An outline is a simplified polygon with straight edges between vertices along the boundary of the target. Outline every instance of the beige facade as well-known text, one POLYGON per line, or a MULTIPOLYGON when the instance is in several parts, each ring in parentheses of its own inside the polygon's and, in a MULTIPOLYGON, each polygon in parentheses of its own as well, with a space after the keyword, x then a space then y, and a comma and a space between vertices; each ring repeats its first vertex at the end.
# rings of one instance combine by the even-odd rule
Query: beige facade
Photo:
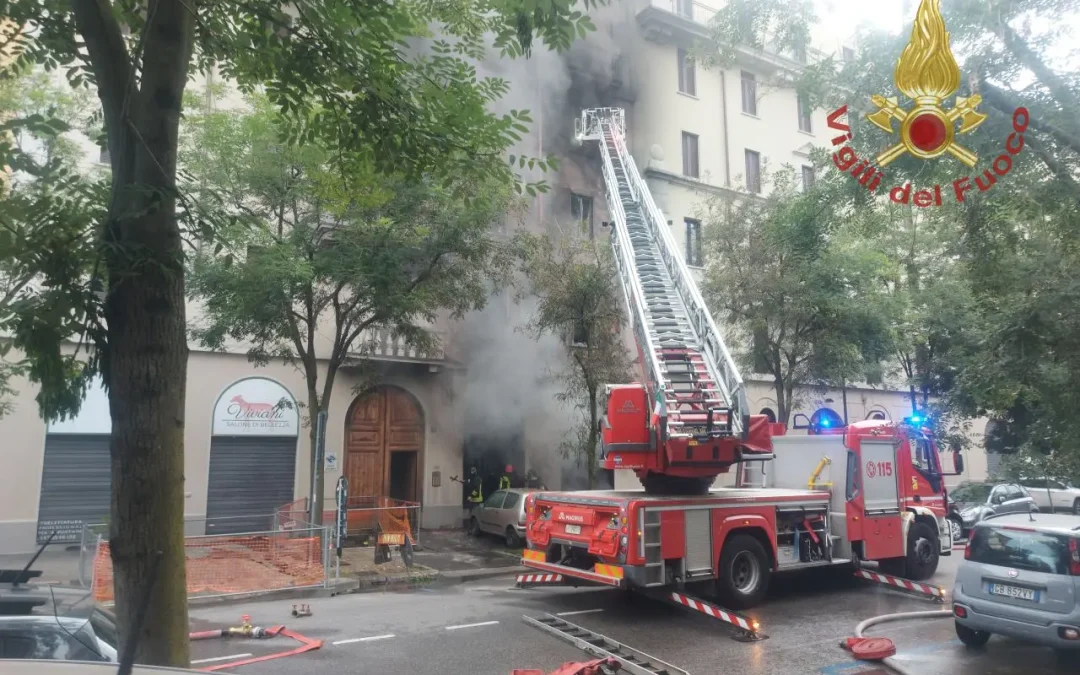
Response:
MULTIPOLYGON (((423 505, 423 522, 426 527, 458 526, 461 518, 461 489, 448 478, 460 473, 462 462, 462 412, 452 393, 460 371, 439 364, 397 360, 387 362, 379 387, 401 389, 418 404, 424 421, 417 478, 423 505)), ((301 405, 305 400, 303 374, 290 366, 277 364, 255 369, 243 355, 193 351, 189 357, 185 429, 185 517, 196 521, 207 516, 210 451, 215 409, 220 397, 238 382, 251 378, 266 378, 280 385, 301 405)), ((9 457, 6 469, 0 473, 0 553, 29 551, 34 548, 42 486, 46 437, 51 427, 39 417, 33 388, 26 380, 13 383, 19 392, 14 413, 0 420, 0 438, 4 438, 9 457)), ((358 397, 353 388, 362 381, 348 370, 340 375, 330 402, 326 438, 326 498, 333 499, 335 482, 347 466, 346 430, 350 409, 358 397)), ((306 411, 301 407, 296 443, 293 499, 309 495, 311 445, 306 411)), ((88 434, 109 432, 108 406, 100 390, 92 390, 78 419, 67 423, 88 434)))

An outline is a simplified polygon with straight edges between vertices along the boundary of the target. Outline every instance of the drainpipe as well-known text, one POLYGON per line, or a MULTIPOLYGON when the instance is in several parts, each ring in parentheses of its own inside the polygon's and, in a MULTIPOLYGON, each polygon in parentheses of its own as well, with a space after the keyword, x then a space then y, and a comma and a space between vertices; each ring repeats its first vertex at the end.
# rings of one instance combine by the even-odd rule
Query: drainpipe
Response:
POLYGON ((726 75, 724 70, 720 70, 721 96, 722 124, 722 131, 724 142, 724 158, 725 178, 724 185, 727 189, 731 187, 730 178, 730 154, 728 128, 728 111, 726 89, 726 75))

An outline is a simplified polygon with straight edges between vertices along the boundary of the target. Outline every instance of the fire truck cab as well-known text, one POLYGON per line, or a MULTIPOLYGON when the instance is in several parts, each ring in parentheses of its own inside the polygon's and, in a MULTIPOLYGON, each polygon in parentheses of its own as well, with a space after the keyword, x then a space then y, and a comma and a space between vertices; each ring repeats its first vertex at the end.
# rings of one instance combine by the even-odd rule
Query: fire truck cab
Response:
POLYGON ((843 426, 816 424, 807 435, 773 436, 773 456, 743 460, 736 487, 714 488, 699 496, 645 494, 645 490, 593 491, 531 494, 528 498, 524 565, 573 582, 646 589, 709 581, 726 608, 745 609, 762 602, 772 574, 803 568, 877 561, 886 573, 921 581, 935 574, 940 556, 951 554, 952 540, 946 517, 946 491, 939 455, 928 429, 912 419, 899 424, 883 420, 870 420, 843 426))

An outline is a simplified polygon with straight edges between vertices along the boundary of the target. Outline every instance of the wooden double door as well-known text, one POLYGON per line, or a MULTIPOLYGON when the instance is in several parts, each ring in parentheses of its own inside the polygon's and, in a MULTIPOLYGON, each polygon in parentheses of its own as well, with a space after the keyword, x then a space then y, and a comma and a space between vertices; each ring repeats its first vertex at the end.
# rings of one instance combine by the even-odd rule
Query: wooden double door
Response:
POLYGON ((346 422, 345 445, 345 474, 349 483, 349 495, 357 497, 387 497, 419 503, 421 495, 422 458, 424 442, 424 423, 422 411, 411 396, 404 391, 394 387, 381 387, 356 399, 351 407, 346 422))

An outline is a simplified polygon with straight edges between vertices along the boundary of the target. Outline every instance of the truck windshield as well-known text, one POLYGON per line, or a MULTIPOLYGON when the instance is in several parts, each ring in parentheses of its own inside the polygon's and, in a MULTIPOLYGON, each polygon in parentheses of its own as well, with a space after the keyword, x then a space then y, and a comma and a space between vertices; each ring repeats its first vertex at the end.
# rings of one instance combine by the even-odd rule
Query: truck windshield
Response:
POLYGON ((1010 529, 1002 526, 995 527, 981 526, 976 528, 971 543, 970 561, 1023 570, 1054 574, 1069 574, 1069 554, 1068 537, 1031 530, 1010 529))

